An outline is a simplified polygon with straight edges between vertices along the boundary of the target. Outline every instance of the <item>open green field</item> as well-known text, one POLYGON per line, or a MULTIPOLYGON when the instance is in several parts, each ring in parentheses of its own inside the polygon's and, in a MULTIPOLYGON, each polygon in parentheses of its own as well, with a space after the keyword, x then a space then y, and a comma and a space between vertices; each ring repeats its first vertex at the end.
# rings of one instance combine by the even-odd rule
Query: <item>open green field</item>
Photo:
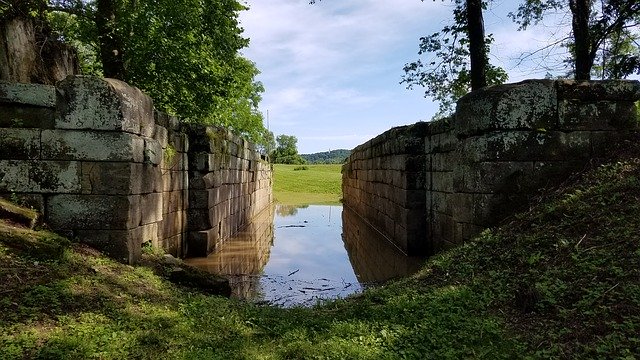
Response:
POLYGON ((294 165, 274 164, 274 181, 273 190, 275 201, 281 204, 336 204, 340 202, 342 196, 341 185, 342 178, 341 171, 342 165, 337 164, 321 165, 303 165, 307 170, 296 170, 294 169, 304 167, 300 165, 294 165))

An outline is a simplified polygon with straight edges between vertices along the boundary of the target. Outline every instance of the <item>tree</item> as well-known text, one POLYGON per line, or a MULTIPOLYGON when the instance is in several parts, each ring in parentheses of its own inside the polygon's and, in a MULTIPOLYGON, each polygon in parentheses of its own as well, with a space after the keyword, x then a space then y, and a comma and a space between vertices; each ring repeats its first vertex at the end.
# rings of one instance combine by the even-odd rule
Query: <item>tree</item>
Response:
POLYGON ((0 80, 15 82, 32 82, 46 84, 52 84, 64 78, 69 74, 75 74, 79 72, 76 54, 72 48, 57 40, 50 27, 44 14, 47 8, 47 2, 43 0, 5 0, 0 2, 0 56, 0 80))
POLYGON ((453 23, 446 26, 440 31, 424 37, 420 38, 418 55, 430 55, 426 60, 420 59, 404 66, 405 74, 400 82, 407 84, 408 89, 418 86, 425 88, 425 97, 431 97, 439 103, 439 110, 435 117, 442 117, 448 115, 452 110, 457 100, 471 90, 476 90, 485 86, 503 83, 509 78, 503 69, 491 65, 488 60, 489 47, 493 40, 492 35, 485 36, 484 31, 482 10, 487 4, 479 0, 455 0, 455 6, 453 12, 453 23))
POLYGON ((286 164, 303 164, 307 162, 298 154, 297 145, 297 139, 295 136, 285 135, 280 135, 276 137, 277 146, 275 150, 272 152, 271 156, 273 163, 286 164))
POLYGON ((550 11, 562 11, 568 7, 572 16, 572 34, 566 36, 564 40, 572 55, 566 62, 572 64, 574 77, 579 80, 589 80, 593 74, 602 78, 623 78, 635 72, 640 74, 640 2, 633 0, 525 0, 519 7, 516 13, 509 14, 513 20, 520 25, 520 30, 524 30, 529 26, 537 24, 550 11))
POLYGON ((589 21, 590 9, 589 0, 569 0, 569 5, 572 15, 572 28, 574 36, 575 70, 575 76, 576 80, 590 80, 590 73, 594 57, 591 56, 590 45, 590 37, 589 21))
POLYGON ((252 62, 241 56, 240 50, 248 45, 249 40, 243 37, 238 21, 238 12, 248 9, 237 0, 31 0, 46 4, 44 8, 31 7, 48 19, 60 39, 77 47, 85 72, 121 79, 143 90, 153 98, 156 107, 169 113, 181 115, 186 121, 225 126, 255 142, 262 143, 265 130, 258 106, 264 86, 255 80, 259 72, 252 62))
POLYGON ((479 90, 487 85, 486 69, 488 61, 487 50, 485 43, 485 34, 483 17, 482 12, 482 0, 466 0, 466 9, 467 29, 469 40, 469 53, 470 63, 471 85, 471 90, 479 90))

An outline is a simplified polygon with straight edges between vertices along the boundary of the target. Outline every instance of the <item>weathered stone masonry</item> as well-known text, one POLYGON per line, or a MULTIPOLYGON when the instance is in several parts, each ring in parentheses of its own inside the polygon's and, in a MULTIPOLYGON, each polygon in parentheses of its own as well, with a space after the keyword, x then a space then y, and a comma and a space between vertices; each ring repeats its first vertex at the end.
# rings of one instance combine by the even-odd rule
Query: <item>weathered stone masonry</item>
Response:
POLYGON ((461 99, 453 116, 439 121, 395 128, 357 147, 343 168, 343 196, 345 206, 351 208, 408 254, 430 254, 470 239, 484 228, 493 225, 527 202, 537 189, 562 181, 570 174, 583 168, 591 158, 604 156, 610 147, 622 141, 639 126, 634 102, 640 100, 640 83, 636 81, 598 81, 577 83, 572 81, 532 80, 519 83, 492 87, 469 94, 461 99))
POLYGON ((248 143, 225 130, 214 128, 195 128, 181 123, 177 118, 155 111, 151 99, 139 90, 117 80, 78 76, 68 78, 55 86, 0 83, 0 196, 16 199, 37 209, 51 228, 93 245, 122 261, 133 263, 139 258, 142 243, 149 242, 176 256, 204 255, 271 202, 271 168, 248 143), (203 232, 214 233, 218 236, 203 237, 203 232), (202 216, 202 209, 207 209, 207 216, 202 216))

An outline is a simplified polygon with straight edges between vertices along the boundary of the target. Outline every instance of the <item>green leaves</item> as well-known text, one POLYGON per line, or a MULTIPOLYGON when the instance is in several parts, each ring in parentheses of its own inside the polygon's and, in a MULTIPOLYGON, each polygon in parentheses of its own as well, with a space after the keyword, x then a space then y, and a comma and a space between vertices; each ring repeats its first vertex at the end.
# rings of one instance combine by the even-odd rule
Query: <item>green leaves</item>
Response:
MULTIPOLYGON (((467 27, 466 10, 465 2, 461 0, 456 0, 453 12, 453 24, 445 26, 440 31, 424 37, 420 38, 418 55, 424 57, 404 65, 405 74, 400 82, 406 84, 408 90, 416 86, 425 88, 425 97, 431 97, 439 103, 439 111, 433 118, 442 118, 447 116, 453 111, 456 101, 471 90, 471 86, 469 39, 467 27)), ((508 80, 507 73, 501 68, 491 65, 487 58, 486 66, 484 70, 488 85, 500 84, 508 80)), ((489 52, 489 47, 493 40, 492 34, 484 38, 487 55, 489 52)))
POLYGON ((243 37, 238 21, 238 12, 248 9, 237 0, 110 0, 114 16, 104 20, 105 15, 96 10, 96 0, 92 0, 78 6, 73 1, 56 4, 65 12, 49 11, 49 20, 61 38, 70 43, 79 51, 85 73, 101 75, 105 60, 103 46, 114 45, 122 54, 122 80, 143 90, 153 98, 156 107, 168 113, 178 115, 190 122, 225 126, 257 143, 263 143, 266 132, 258 106, 264 87, 254 79, 259 73, 254 63, 241 56, 239 51, 248 45, 249 39, 243 37), (100 39, 96 24, 106 24, 112 31, 112 37, 100 39))

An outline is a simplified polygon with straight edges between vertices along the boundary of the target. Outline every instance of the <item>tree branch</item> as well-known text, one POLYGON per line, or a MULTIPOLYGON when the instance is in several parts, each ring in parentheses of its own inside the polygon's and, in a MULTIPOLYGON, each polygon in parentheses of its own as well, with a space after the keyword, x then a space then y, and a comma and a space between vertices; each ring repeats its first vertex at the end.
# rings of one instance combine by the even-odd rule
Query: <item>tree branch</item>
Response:
POLYGON ((539 53, 556 46, 570 39, 569 35, 566 37, 558 40, 552 43, 548 44, 543 47, 536 50, 527 54, 525 54, 518 58, 518 62, 516 65, 516 67, 521 65, 524 61, 530 58, 536 54, 539 53))

